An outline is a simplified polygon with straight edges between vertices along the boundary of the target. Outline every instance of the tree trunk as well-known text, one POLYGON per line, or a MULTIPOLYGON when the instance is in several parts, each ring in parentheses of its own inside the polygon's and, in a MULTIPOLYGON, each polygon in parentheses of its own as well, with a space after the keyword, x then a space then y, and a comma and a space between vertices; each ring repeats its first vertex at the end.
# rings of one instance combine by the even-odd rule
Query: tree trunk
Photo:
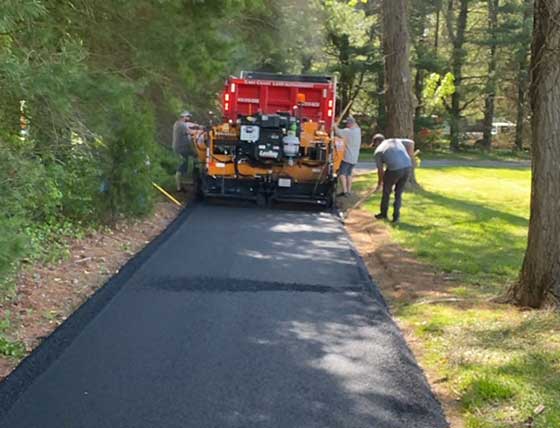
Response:
POLYGON ((415 74, 414 89, 415 95, 417 102, 416 107, 414 113, 414 118, 415 134, 418 133, 419 129, 416 129, 417 127, 423 112, 423 108, 422 97, 424 89, 424 84, 425 70, 418 66, 415 74))
POLYGON ((527 65, 526 60, 524 65, 520 61, 517 78, 517 91, 518 93, 516 105, 517 112, 516 119, 515 148, 519 151, 523 150, 523 144, 525 120, 525 107, 526 103, 527 81, 528 72, 526 68, 527 65))
POLYGON ((329 41, 333 46, 336 53, 336 58, 338 62, 339 75, 337 91, 338 96, 341 102, 341 112, 347 106, 350 99, 350 95, 352 87, 352 82, 354 75, 351 65, 350 50, 350 40, 348 34, 340 34, 330 29, 327 33, 327 37, 329 41))
POLYGON ((311 71, 313 64, 314 59, 313 55, 304 55, 306 54, 302 55, 301 64, 302 62, 301 74, 307 74, 311 71))
POLYGON ((420 18, 419 37, 416 48, 418 60, 416 67, 416 72, 414 80, 414 93, 416 100, 416 107, 414 113, 414 118, 413 122, 414 126, 414 133, 415 135, 419 132, 418 126, 419 120, 423 113, 423 99, 424 81, 426 72, 421 60, 426 55, 427 49, 426 44, 428 43, 424 34, 426 29, 426 17, 424 16, 420 18))
POLYGON ((386 121, 387 113, 386 115, 385 92, 385 72, 384 67, 380 67, 377 76, 377 111, 378 115, 377 120, 377 132, 385 133, 386 127, 386 121))
MULTIPOLYGON (((525 120, 525 115, 526 99, 528 80, 528 45, 523 44, 518 53, 517 91, 518 93, 516 109, 517 108, 516 132, 515 137, 515 149, 521 151, 523 148, 523 144, 525 120)), ((527 34, 528 37, 531 24, 532 8, 532 0, 525 0, 523 15, 523 34, 527 34)))
POLYGON ((558 302, 560 298, 560 246, 558 242, 560 235, 560 55, 560 0, 536 0, 531 63, 532 76, 530 96, 532 111, 533 152, 531 206, 528 243, 519 281, 510 291, 511 299, 518 305, 539 308, 550 298, 558 302))
MULTIPOLYGON (((385 101, 387 108, 387 115, 386 138, 414 138, 414 129, 413 125, 415 102, 412 90, 412 84, 409 57, 410 46, 408 24, 408 16, 406 6, 406 0, 383 0, 383 48, 385 59, 385 74, 386 82, 385 101)), ((410 182, 413 186, 418 186, 413 172, 410 182)))
POLYGON ((462 71, 465 60, 466 53, 463 47, 465 41, 465 37, 467 22, 469 0, 459 0, 460 4, 460 9, 456 25, 456 32, 454 26, 454 1, 450 0, 448 6, 446 19, 448 32, 453 45, 452 56, 452 70, 454 77, 455 91, 452 96, 451 105, 449 110, 450 120, 450 146, 451 150, 455 151, 459 150, 460 142, 460 124, 462 109, 460 104, 462 97, 461 87, 462 85, 462 71))
POLYGON ((487 0, 488 10, 488 32, 491 39, 490 43, 488 67, 488 76, 486 86, 486 92, 483 127, 483 139, 482 144, 485 150, 490 150, 492 141, 492 126, 494 115, 495 106, 496 86, 497 42, 498 12, 499 4, 499 0, 487 0))
POLYGON ((409 36, 406 5, 406 0, 384 0, 383 5, 383 16, 384 32, 383 47, 385 59, 385 75, 386 83, 385 100, 387 111, 386 137, 391 138, 413 138, 413 128, 414 106, 411 75, 409 61, 409 36))

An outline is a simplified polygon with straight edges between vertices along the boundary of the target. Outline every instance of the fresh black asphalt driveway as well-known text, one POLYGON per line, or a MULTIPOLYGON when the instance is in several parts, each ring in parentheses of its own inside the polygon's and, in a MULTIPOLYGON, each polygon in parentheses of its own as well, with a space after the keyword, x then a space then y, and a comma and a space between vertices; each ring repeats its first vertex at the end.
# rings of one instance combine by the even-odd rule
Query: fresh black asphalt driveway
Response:
POLYGON ((438 428, 447 426, 440 407, 344 231, 336 218, 327 213, 286 211, 199 204, 187 210, 168 231, 138 257, 39 347, 0 387, 0 428, 146 428, 261 427, 304 428, 353 427, 390 428, 438 428))

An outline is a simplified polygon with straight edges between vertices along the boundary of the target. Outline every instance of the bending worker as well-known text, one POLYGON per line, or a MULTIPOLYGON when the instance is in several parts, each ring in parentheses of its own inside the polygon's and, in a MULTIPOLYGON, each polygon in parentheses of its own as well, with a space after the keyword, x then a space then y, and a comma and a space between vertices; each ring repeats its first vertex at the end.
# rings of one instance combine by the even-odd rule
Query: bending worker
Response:
POLYGON ((338 174, 340 177, 343 189, 343 192, 338 194, 338 196, 346 196, 351 195, 352 185, 352 178, 354 166, 358 162, 361 144, 361 130, 356 121, 353 117, 349 116, 346 120, 346 129, 340 129, 335 124, 335 131, 336 135, 344 139, 345 147, 344 158, 341 164, 338 174))
POLYGON ((374 157, 377 165, 378 177, 378 182, 375 192, 379 192, 382 188, 383 190, 380 209, 380 213, 374 216, 378 219, 387 219, 390 196, 394 188, 395 196, 393 212, 393 222, 398 223, 400 219, 400 211, 402 203, 402 196, 405 186, 411 175, 414 162, 414 141, 407 139, 400 139, 394 138, 386 140, 382 134, 376 134, 373 139, 373 146, 376 147, 374 157))

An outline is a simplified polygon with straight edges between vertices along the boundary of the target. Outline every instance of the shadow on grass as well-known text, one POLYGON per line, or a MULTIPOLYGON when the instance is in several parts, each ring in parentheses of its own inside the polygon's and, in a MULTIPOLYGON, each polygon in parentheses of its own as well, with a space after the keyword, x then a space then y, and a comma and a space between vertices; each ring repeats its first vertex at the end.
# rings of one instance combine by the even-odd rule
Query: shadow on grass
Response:
POLYGON ((464 344, 475 351, 482 357, 487 354, 493 358, 498 355, 508 356, 504 362, 496 364, 465 363, 461 364, 462 368, 474 373, 472 379, 466 387, 463 402, 467 409, 484 405, 493 406, 496 402, 514 399, 518 408, 522 409, 521 420, 531 416, 531 410, 538 405, 544 405, 545 411, 538 418, 539 426, 560 426, 560 403, 557 398, 560 390, 560 350, 548 345, 542 333, 558 327, 558 321, 552 313, 549 317, 525 320, 514 326, 509 325, 492 328, 477 328, 468 336, 472 339, 464 344))
POLYGON ((455 168, 459 167, 472 169, 493 170, 528 170, 531 168, 530 164, 522 161, 489 160, 437 160, 427 160, 423 167, 424 169, 439 170, 444 170, 450 168, 455 168))
MULTIPOLYGON (((404 205, 405 209, 399 225, 394 227, 398 238, 404 246, 413 249, 416 255, 447 274, 452 273, 456 280, 464 281, 475 295, 486 296, 500 294, 507 282, 515 278, 521 264, 526 242, 524 232, 528 225, 528 219, 522 216, 484 205, 483 201, 468 201, 424 190, 411 194, 405 195, 404 205)), ((376 208, 378 198, 369 199, 369 209, 376 208)))
POLYGON ((473 306, 469 312, 459 312, 464 308, 454 303, 446 303, 429 308, 421 305, 412 305, 402 311, 403 316, 413 320, 418 335, 429 343, 430 360, 432 364, 445 365, 450 377, 458 386, 462 405, 474 427, 521 427, 524 420, 534 417, 540 427, 560 427, 560 403, 557 398, 560 390, 560 351, 555 336, 560 328, 560 320, 555 312, 521 313, 514 309, 473 306), (545 410, 542 415, 534 416, 533 409, 542 404, 545 410), (516 420, 515 424, 506 423, 516 420))
MULTIPOLYGON (((491 208, 481 204, 453 198, 425 190, 421 190, 415 193, 439 205, 448 207, 451 209, 468 213, 475 217, 469 222, 482 222, 494 218, 499 218, 499 219, 517 226, 528 226, 528 219, 524 217, 491 208)), ((401 227, 412 226, 402 222, 401 227)), ((429 215, 429 213, 424 213, 424 215, 429 215)))
POLYGON ((478 329, 472 337, 471 342, 472 346, 487 349, 496 349, 512 351, 517 351, 525 347, 536 349, 543 346, 541 339, 540 333, 554 330, 560 328, 560 319, 555 319, 555 315, 551 313, 550 317, 542 317, 526 319, 516 325, 500 325, 493 328, 478 329))

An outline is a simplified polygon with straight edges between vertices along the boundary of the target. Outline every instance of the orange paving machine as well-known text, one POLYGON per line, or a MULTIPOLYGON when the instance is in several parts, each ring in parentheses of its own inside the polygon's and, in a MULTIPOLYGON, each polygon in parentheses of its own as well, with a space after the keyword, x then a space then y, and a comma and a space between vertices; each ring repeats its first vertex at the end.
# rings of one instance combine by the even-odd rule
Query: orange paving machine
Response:
POLYGON ((196 175, 198 192, 204 197, 251 199, 256 201, 258 205, 269 205, 277 201, 314 203, 329 207, 334 206, 336 190, 337 172, 343 157, 344 143, 333 135, 336 93, 336 80, 328 76, 284 75, 254 72, 243 72, 239 78, 230 78, 226 83, 222 96, 223 122, 210 128, 207 140, 203 142, 199 139, 195 146, 199 160, 196 175))

